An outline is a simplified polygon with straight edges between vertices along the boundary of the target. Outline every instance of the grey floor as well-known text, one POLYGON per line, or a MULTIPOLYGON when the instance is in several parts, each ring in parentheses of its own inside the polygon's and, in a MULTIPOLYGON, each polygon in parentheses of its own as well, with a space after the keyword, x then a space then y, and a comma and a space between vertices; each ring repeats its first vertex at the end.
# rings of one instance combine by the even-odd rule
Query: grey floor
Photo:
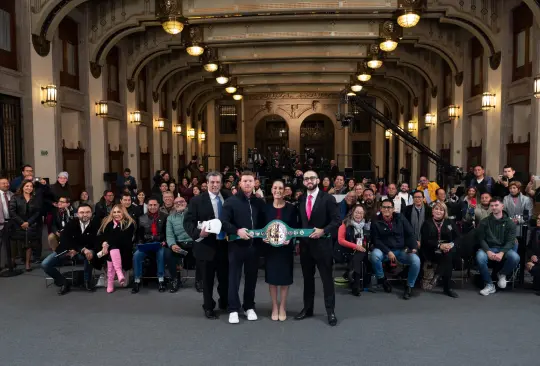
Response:
MULTIPOLYGON (((317 281, 316 317, 302 321, 273 322, 268 318, 271 306, 267 288, 261 271, 256 297, 259 320, 251 323, 242 318, 239 325, 228 325, 226 314, 213 321, 204 318, 201 307, 202 296, 190 286, 174 294, 159 294, 155 286, 144 288, 139 295, 131 295, 128 289, 121 289, 109 295, 102 289, 93 294, 75 290, 60 298, 53 287, 45 288, 43 272, 37 269, 14 278, 0 278, 0 365, 76 365, 280 365, 438 365, 539 365, 538 348, 540 344, 540 298, 525 290, 504 291, 484 299, 470 286, 458 290, 461 298, 452 300, 438 293, 425 293, 418 291, 411 301, 400 300, 397 289, 394 294, 365 293, 359 298, 352 297, 345 289, 338 289, 336 314, 339 320, 338 327, 327 326, 321 295, 321 285, 317 281)), ((295 269, 295 283, 291 288, 288 307, 290 319, 302 306, 302 279, 300 271, 295 269)))

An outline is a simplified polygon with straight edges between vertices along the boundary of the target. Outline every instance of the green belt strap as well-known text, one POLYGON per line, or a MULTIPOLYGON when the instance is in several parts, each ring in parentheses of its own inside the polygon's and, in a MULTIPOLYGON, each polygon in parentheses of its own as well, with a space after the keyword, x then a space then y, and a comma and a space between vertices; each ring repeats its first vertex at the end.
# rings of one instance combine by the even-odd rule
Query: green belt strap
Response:
MULTIPOLYGON (((268 239, 269 243, 274 246, 280 246, 284 244, 284 242, 296 237, 308 237, 316 230, 312 229, 295 229, 291 228, 281 220, 273 220, 267 224, 263 229, 247 230, 247 233, 251 234, 255 238, 268 239)), ((239 235, 228 235, 228 241, 232 241, 240 239, 239 235)))

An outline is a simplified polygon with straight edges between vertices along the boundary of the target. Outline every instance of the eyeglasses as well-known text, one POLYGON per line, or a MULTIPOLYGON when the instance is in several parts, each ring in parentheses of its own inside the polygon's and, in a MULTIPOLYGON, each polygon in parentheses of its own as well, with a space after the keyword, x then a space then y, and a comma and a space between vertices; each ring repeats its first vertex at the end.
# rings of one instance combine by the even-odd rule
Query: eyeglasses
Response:
POLYGON ((417 199, 421 199, 424 197, 420 196, 415 196, 412 198, 417 199))
POLYGON ((382 206, 381 209, 389 209, 387 210, 392 209, 394 208, 391 206, 382 206))
POLYGON ((310 176, 312 177, 304 177, 304 179, 302 180, 307 181, 314 181, 318 179, 318 177, 314 176, 310 176))
POLYGON ((175 201, 174 204, 178 205, 185 204, 186 204, 186 201, 175 201))

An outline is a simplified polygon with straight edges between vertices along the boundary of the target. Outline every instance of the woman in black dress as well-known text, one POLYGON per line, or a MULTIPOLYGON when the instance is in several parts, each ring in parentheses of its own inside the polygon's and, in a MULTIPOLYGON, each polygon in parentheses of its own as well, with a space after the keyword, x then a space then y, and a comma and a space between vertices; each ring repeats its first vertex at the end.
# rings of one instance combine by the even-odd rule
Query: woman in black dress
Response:
MULTIPOLYGON (((287 242, 282 247, 274 247, 268 244, 266 248, 266 257, 265 280, 269 285, 270 294, 272 301, 272 320, 286 321, 286 303, 289 286, 293 283, 294 245, 287 242), (278 308, 278 286, 280 286, 281 301, 278 308)), ((281 180, 277 180, 273 183, 271 191, 273 196, 273 202, 266 205, 265 210, 264 224, 266 225, 271 221, 277 219, 286 223, 290 228, 298 228, 298 215, 296 207, 284 200, 284 184, 281 180)))

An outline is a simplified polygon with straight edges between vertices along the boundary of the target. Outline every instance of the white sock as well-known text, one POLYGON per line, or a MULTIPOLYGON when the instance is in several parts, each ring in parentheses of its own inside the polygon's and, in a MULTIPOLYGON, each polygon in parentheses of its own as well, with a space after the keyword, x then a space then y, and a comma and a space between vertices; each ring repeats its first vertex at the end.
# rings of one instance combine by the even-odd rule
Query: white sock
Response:
POLYGON ((163 282, 164 281, 164 277, 159 277, 158 280, 159 282, 163 282))
POLYGON ((140 279, 138 278, 137 278, 133 281, 136 283, 140 283, 140 279))

